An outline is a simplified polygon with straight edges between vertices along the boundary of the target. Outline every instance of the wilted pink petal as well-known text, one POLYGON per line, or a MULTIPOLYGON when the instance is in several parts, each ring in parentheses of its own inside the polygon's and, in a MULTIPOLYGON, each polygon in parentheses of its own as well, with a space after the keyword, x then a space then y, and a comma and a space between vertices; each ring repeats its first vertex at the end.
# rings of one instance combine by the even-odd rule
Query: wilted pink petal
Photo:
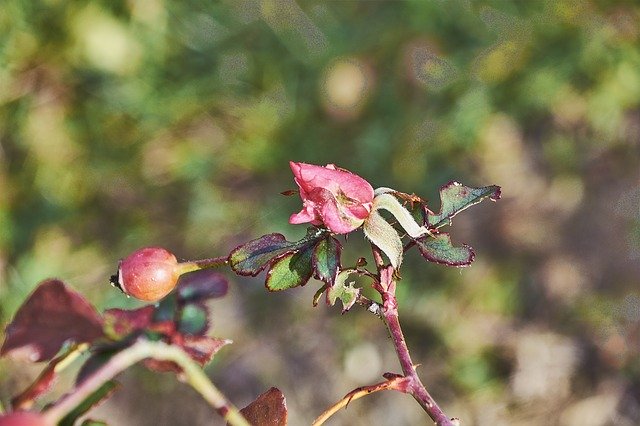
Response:
POLYGON ((364 179, 344 169, 339 169, 331 163, 325 167, 301 163, 289 162, 296 182, 300 189, 300 195, 303 201, 303 209, 298 213, 291 216, 289 222, 293 224, 310 223, 317 225, 323 224, 334 233, 341 234, 350 232, 358 228, 370 214, 374 192, 372 186, 364 179))

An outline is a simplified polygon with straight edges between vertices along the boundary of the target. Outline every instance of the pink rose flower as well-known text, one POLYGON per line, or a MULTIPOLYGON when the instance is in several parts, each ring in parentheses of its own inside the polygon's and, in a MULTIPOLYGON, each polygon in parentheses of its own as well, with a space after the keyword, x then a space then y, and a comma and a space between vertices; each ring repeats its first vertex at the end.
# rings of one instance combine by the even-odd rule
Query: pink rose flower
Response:
POLYGON ((290 166, 293 172, 304 205, 300 212, 292 215, 288 222, 292 224, 311 223, 315 225, 325 225, 332 233, 343 234, 353 231, 362 225, 371 212, 374 193, 372 186, 364 179, 344 169, 339 169, 331 163, 325 167, 310 164, 290 162, 290 166))

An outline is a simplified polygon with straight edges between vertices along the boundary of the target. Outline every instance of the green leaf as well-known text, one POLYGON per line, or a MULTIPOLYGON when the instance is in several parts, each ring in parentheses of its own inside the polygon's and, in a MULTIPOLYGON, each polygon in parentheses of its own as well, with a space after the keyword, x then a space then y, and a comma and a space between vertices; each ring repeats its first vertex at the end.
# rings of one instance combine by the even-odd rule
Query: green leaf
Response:
POLYGON ((316 278, 330 285, 334 282, 340 266, 341 243, 333 237, 329 236, 317 243, 313 252, 312 262, 316 278))
POLYGON ((295 252, 315 243, 326 236, 328 230, 313 228, 308 229, 306 236, 297 242, 288 242, 282 234, 276 233, 265 235, 238 247, 231 252, 229 259, 230 266, 238 275, 248 275, 255 276, 277 259, 288 253, 295 252))
POLYGON ((440 188, 441 208, 438 214, 432 213, 428 214, 427 221, 431 228, 438 228, 445 225, 450 224, 451 219, 459 212, 469 207, 482 201, 484 198, 489 197, 494 201, 500 199, 501 195, 501 188, 495 185, 478 188, 467 187, 457 182, 450 182, 440 188))
POLYGON ((117 382, 113 381, 106 381, 101 387, 91 394, 77 406, 58 423, 59 426, 73 426, 76 420, 96 405, 111 395, 115 391, 118 386, 117 382))
POLYGON ((280 291, 306 284, 312 275, 313 269, 312 264, 313 246, 307 246, 306 248, 295 253, 286 254, 274 263, 268 272, 265 284, 268 290, 273 291, 280 291))
POLYGON ((329 290, 327 295, 329 303, 332 307, 339 298, 343 305, 343 313, 347 312, 355 303, 361 292, 361 288, 356 288, 353 286, 354 282, 347 283, 348 277, 356 271, 350 269, 341 271, 338 275, 333 286, 329 290))
POLYGON ((449 233, 439 233, 432 236, 424 236, 414 240, 419 250, 424 258, 429 261, 449 266, 461 267, 470 265, 474 259, 475 254, 472 248, 465 244, 459 247, 453 246, 449 233))
POLYGON ((179 332, 192 335, 202 335, 209 329, 209 317, 207 309, 205 306, 198 304, 186 304, 181 311, 178 326, 179 332))

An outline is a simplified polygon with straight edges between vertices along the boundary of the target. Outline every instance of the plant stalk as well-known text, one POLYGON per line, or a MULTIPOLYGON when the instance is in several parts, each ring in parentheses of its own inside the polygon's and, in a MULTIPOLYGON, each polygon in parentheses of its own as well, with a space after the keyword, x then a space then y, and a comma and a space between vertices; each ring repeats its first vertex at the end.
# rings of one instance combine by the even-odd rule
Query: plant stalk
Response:
POLYGON ((383 309, 383 317, 386 323, 394 345, 404 376, 410 379, 410 385, 408 391, 429 415, 437 426, 454 426, 455 424, 442 410, 427 390, 421 381, 412 362, 408 348, 402 332, 397 312, 398 309, 389 311, 383 309))
POLYGON ((180 262, 178 266, 180 275, 187 273, 205 269, 220 267, 226 265, 228 262, 228 256, 219 256, 221 257, 210 258, 191 261, 180 262))
POLYGON ((397 299, 395 294, 396 284, 395 272, 392 267, 385 266, 379 249, 372 244, 373 254, 378 271, 379 281, 373 286, 382 296, 382 317, 388 329, 404 375, 408 379, 408 386, 407 390, 431 418, 437 426, 456 426, 460 424, 458 420, 448 418, 427 390, 417 374, 406 343, 399 320, 397 299))
POLYGON ((131 346, 114 355, 107 363, 86 379, 69 394, 62 398, 44 412, 45 418, 52 424, 56 424, 105 383, 132 365, 147 358, 151 358, 163 361, 172 361, 179 365, 186 380, 231 426, 251 426, 235 406, 227 400, 225 396, 219 391, 202 370, 185 352, 178 348, 161 342, 153 342, 145 340, 139 340, 131 346))

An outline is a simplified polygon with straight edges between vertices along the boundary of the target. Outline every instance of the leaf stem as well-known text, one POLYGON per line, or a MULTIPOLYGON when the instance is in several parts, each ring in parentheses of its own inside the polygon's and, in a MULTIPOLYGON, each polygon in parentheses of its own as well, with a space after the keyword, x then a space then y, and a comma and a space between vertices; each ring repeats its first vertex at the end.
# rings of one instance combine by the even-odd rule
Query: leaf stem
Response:
POLYGON ((105 383, 132 365, 147 358, 152 358, 157 360, 174 362, 180 366, 187 382, 232 426, 251 426, 234 405, 229 402, 223 394, 219 391, 202 370, 185 352, 178 348, 161 342, 153 342, 139 339, 136 343, 114 355, 107 363, 86 379, 71 392, 59 400, 44 412, 44 416, 51 424, 56 424, 89 396, 97 390, 105 383))
POLYGON ((214 268, 226 265, 229 261, 229 256, 221 256, 219 257, 209 258, 191 261, 180 262, 178 266, 179 268, 179 273, 183 274, 204 269, 214 268))

